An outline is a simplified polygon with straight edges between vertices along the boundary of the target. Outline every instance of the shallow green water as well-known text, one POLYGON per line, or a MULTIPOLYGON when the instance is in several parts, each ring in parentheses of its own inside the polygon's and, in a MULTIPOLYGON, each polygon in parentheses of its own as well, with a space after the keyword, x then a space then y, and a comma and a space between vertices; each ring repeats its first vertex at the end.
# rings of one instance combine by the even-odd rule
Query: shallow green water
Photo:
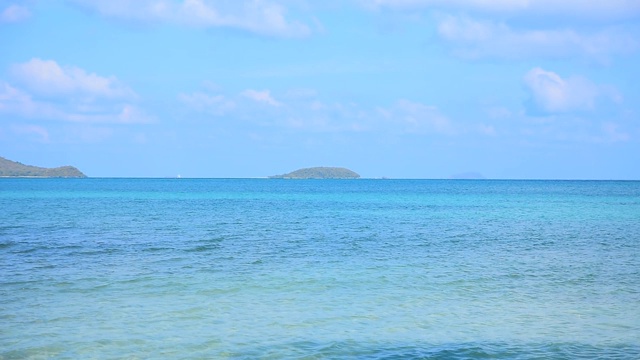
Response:
POLYGON ((447 359, 640 358, 640 182, 536 181, 341 180, 307 181, 252 179, 0 179, 0 359, 89 358, 112 359, 130 358, 407 359, 447 359))

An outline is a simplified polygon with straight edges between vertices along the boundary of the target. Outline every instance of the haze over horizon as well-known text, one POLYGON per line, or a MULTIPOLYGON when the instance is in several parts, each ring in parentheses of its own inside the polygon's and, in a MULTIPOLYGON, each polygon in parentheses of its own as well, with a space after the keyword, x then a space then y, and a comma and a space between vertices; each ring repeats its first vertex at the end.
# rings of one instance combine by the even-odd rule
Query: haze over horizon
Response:
POLYGON ((75 166, 90 177, 264 177, 313 166, 347 167, 365 178, 445 178, 475 174, 495 179, 640 179, 640 2, 631 0, 592 1, 506 0, 486 1, 394 0, 236 0, 113 0, 0 0, 0 157, 42 167, 75 166))

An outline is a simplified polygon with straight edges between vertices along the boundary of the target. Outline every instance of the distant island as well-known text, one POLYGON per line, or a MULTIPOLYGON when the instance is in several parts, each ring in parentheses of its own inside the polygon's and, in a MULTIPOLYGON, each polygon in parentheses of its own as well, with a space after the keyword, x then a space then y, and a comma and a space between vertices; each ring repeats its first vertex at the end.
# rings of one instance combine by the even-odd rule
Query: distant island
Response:
POLYGON ((297 170, 286 174, 280 175, 270 176, 269 179, 355 179, 360 178, 360 175, 346 168, 334 167, 314 167, 310 168, 306 168, 297 170))
POLYGON ((36 177, 59 178, 86 178, 87 176, 73 166, 65 166, 53 168, 45 168, 27 165, 25 165, 19 162, 15 162, 2 157, 0 157, 0 177, 36 177))

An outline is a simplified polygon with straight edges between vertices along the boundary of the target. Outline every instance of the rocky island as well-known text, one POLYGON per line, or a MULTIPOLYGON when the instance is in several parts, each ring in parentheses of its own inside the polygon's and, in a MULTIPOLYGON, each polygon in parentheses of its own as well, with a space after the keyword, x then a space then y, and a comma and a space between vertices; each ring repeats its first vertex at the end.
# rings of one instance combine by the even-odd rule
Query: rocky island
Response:
POLYGON ((53 168, 44 168, 35 166, 25 165, 19 162, 16 162, 0 157, 0 177, 36 177, 59 178, 86 178, 87 176, 73 166, 65 166, 53 168))
POLYGON ((360 175, 346 168, 334 167, 314 167, 310 168, 306 168, 297 170, 286 174, 280 175, 270 176, 269 179, 355 179, 360 178, 360 175))

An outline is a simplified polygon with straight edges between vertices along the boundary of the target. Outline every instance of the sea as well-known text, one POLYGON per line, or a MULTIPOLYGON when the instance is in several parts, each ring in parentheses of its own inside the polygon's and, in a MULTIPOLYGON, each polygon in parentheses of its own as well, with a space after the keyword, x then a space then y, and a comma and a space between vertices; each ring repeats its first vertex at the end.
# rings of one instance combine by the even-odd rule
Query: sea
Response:
POLYGON ((90 178, 86 179, 0 179, 0 359, 640 359, 640 181, 415 180, 147 179, 90 178))

